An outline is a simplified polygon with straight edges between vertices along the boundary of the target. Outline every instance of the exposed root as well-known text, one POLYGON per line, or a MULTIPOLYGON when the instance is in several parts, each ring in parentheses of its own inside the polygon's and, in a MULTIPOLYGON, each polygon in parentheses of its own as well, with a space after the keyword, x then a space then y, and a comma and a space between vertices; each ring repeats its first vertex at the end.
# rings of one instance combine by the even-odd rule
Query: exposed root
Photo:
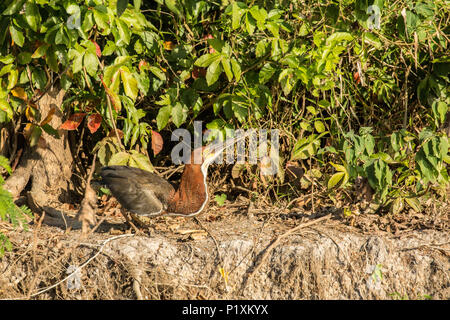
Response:
POLYGON ((92 188, 90 184, 95 167, 96 155, 94 156, 90 172, 86 182, 86 188, 84 197, 81 203, 80 209, 77 215, 77 219, 82 223, 82 234, 85 235, 89 232, 89 226, 96 224, 97 199, 97 195, 93 188, 92 188))

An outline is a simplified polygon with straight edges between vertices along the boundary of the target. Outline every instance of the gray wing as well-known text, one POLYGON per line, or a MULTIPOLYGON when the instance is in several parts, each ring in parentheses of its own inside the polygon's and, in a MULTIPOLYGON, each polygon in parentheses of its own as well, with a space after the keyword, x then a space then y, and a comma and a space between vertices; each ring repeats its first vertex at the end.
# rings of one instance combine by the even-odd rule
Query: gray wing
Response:
POLYGON ((168 201, 175 191, 172 185, 164 179, 153 173, 133 167, 125 166, 108 166, 101 169, 102 182, 109 188, 114 196, 125 209, 133 213, 146 216, 157 215, 166 210, 168 201))

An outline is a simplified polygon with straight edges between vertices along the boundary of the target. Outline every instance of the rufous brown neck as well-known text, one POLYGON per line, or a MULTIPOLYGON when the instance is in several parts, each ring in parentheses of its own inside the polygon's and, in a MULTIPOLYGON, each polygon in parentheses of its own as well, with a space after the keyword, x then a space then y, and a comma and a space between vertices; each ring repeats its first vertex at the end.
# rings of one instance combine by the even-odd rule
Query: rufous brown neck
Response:
POLYGON ((202 172, 200 164, 186 164, 182 175, 178 189, 168 203, 167 214, 173 214, 188 215, 197 213, 203 209, 208 199, 207 191, 207 187, 205 183, 205 178, 202 172))

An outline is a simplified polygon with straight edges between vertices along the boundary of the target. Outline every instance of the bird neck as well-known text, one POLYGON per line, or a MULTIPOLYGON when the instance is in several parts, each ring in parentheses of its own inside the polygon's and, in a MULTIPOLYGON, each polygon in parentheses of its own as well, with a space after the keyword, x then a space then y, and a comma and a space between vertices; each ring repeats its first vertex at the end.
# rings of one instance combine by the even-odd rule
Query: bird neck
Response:
POLYGON ((206 182, 206 176, 207 166, 204 167, 198 164, 186 164, 182 175, 178 189, 168 204, 167 212, 170 214, 179 214, 184 216, 189 215, 195 215, 203 210, 208 200, 208 194, 206 182))

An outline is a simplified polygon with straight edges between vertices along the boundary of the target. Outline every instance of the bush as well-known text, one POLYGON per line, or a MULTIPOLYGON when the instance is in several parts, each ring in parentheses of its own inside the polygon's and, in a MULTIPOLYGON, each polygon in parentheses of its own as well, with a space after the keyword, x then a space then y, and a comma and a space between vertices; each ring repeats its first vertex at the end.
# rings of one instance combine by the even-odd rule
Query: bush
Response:
MULTIPOLYGON (((88 154, 93 146, 102 164, 127 164, 153 170, 147 151, 149 140, 153 141, 181 126, 192 129, 194 120, 204 120, 208 129, 248 128, 253 127, 280 129, 283 161, 300 162, 308 171, 306 175, 327 187, 332 197, 338 190, 351 186, 358 177, 366 178, 380 203, 385 204, 395 201, 398 209, 404 201, 417 210, 421 209, 417 197, 432 189, 441 192, 448 186, 448 107, 449 103, 448 8, 443 1, 410 1, 406 3, 377 0, 315 1, 220 1, 169 0, 152 2, 120 0, 53 1, 49 0, 10 1, 0 3, 0 27, 1 61, 0 123, 22 120, 25 125, 11 135, 24 134, 30 147, 37 145, 42 132, 57 136, 58 130, 76 130, 86 125, 91 134, 85 147, 88 154), (61 107, 66 120, 60 128, 52 128, 48 123, 53 114, 41 116, 34 102, 50 85, 57 84, 68 93, 61 107)), ((277 184, 284 184, 281 174, 277 184)))

